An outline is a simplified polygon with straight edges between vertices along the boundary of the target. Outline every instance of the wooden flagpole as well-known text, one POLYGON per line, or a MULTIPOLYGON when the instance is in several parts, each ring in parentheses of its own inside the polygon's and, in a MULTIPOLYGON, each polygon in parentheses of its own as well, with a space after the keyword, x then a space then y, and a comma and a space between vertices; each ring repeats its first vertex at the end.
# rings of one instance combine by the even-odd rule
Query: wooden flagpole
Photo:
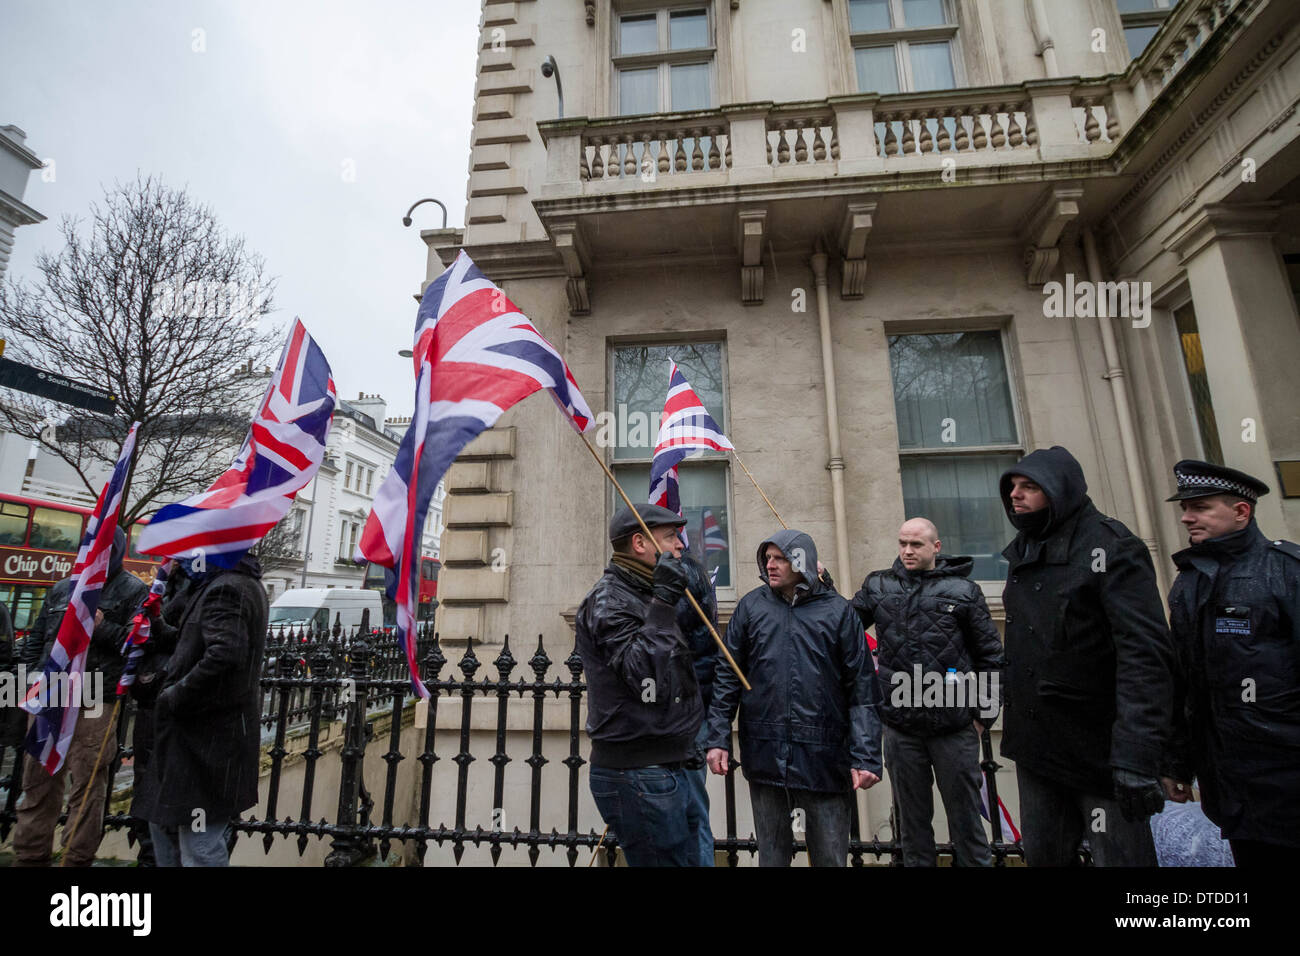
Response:
MULTIPOLYGON (((657 554, 663 553, 659 544, 605 462, 590 443, 585 434, 579 434, 592 456, 600 466, 638 522, 648 539, 654 544, 657 554)), ((751 686, 693 594, 687 589, 684 594, 708 629, 728 663, 735 673, 746 691, 751 690, 751 686)))

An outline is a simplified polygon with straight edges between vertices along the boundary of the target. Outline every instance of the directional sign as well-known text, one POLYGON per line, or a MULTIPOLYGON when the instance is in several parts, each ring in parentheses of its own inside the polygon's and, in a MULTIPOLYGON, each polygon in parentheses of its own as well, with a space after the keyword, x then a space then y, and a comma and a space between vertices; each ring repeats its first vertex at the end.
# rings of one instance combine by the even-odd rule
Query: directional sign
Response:
POLYGON ((109 391, 65 377, 56 373, 0 357, 0 386, 5 386, 96 412, 113 414, 117 397, 109 391))

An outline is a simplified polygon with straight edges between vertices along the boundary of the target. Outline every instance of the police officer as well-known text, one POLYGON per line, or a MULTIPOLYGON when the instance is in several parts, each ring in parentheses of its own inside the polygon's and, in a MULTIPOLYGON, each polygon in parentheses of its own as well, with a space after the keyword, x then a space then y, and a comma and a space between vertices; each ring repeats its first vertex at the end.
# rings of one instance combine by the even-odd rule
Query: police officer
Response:
POLYGON ((1300 547, 1291 542, 1266 538, 1255 521, 1256 501, 1270 490, 1262 481, 1235 469, 1196 460, 1182 460, 1173 467, 1178 492, 1166 500, 1179 502, 1190 546, 1172 556, 1179 570, 1168 600, 1179 665, 1174 736, 1164 782, 1168 797, 1180 803, 1188 799, 1193 775, 1199 781, 1205 813, 1229 841, 1238 866, 1284 865, 1300 847, 1300 547))
POLYGON ((603 575, 580 605, 576 619, 576 638, 589 686, 587 732, 591 740, 590 787, 598 811, 615 834, 630 866, 691 866, 699 863, 699 803, 691 798, 690 763, 704 715, 691 650, 677 622, 676 608, 689 582, 680 558, 682 547, 677 531, 686 521, 669 509, 641 503, 636 508, 650 532, 648 536, 632 510, 623 507, 613 518, 608 530, 614 553, 603 575))

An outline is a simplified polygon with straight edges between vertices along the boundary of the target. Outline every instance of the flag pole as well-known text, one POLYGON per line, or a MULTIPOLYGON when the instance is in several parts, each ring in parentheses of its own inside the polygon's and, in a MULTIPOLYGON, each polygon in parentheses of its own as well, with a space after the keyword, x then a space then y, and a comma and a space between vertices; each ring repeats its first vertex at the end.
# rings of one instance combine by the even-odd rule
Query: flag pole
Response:
POLYGON ((760 495, 771 510, 783 529, 788 530, 788 526, 781 517, 768 497, 763 491, 754 477, 743 461, 734 447, 732 447, 731 452, 737 463, 749 478, 760 495))
POLYGON ((85 788, 76 818, 70 829, 66 830, 62 858, 60 862, 60 868, 67 865, 67 852, 81 825, 89 798, 92 793, 99 767, 110 736, 114 733, 117 727, 117 721, 122 705, 122 698, 118 697, 115 703, 112 718, 109 722, 97 753, 90 777, 85 788))
MULTIPOLYGON (((663 554, 661 547, 609 468, 584 434, 579 434, 592 456, 600 466, 638 522, 648 539, 654 544, 657 554, 663 554)), ((708 629, 728 663, 735 673, 746 691, 752 688, 706 614, 692 593, 688 589, 683 593, 708 629)))

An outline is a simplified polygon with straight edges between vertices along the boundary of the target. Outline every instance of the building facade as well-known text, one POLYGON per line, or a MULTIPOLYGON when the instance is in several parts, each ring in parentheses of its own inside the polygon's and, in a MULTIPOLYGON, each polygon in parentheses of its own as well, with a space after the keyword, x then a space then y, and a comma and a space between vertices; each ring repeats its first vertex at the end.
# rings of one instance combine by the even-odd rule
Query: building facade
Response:
POLYGON ((14 243, 14 232, 20 226, 37 224, 45 220, 44 216, 23 201, 30 172, 45 165, 26 145, 26 132, 13 124, 0 127, 0 279, 4 276, 14 243))
MULTIPOLYGON (((1274 487, 1257 512, 1266 534, 1300 538, 1300 423, 1292 380, 1299 365, 1300 35, 1292 4, 1271 0, 781 0, 520 0, 484 3, 464 228, 425 231, 429 282, 464 248, 564 355, 588 401, 612 423, 595 443, 633 498, 643 498, 670 359, 678 363, 785 521, 810 533, 843 591, 893 560, 899 523, 920 513, 936 521, 947 552, 968 554, 1000 622, 1004 546, 1013 534, 997 497, 997 474, 1031 449, 1064 444, 1082 463, 1094 501, 1146 541, 1166 588, 1183 536, 1167 496, 1175 460, 1203 456, 1254 473, 1274 487)), ((438 625, 445 639, 542 633, 554 658, 569 652, 574 609, 607 562, 606 523, 616 502, 603 474, 549 401, 524 401, 468 448, 449 473, 438 625)), ((723 617, 758 580, 754 553, 778 522, 732 457, 687 461, 680 476, 690 533, 709 528, 723 617)), ((866 831, 887 833, 888 791, 877 787, 862 802, 866 831)))

